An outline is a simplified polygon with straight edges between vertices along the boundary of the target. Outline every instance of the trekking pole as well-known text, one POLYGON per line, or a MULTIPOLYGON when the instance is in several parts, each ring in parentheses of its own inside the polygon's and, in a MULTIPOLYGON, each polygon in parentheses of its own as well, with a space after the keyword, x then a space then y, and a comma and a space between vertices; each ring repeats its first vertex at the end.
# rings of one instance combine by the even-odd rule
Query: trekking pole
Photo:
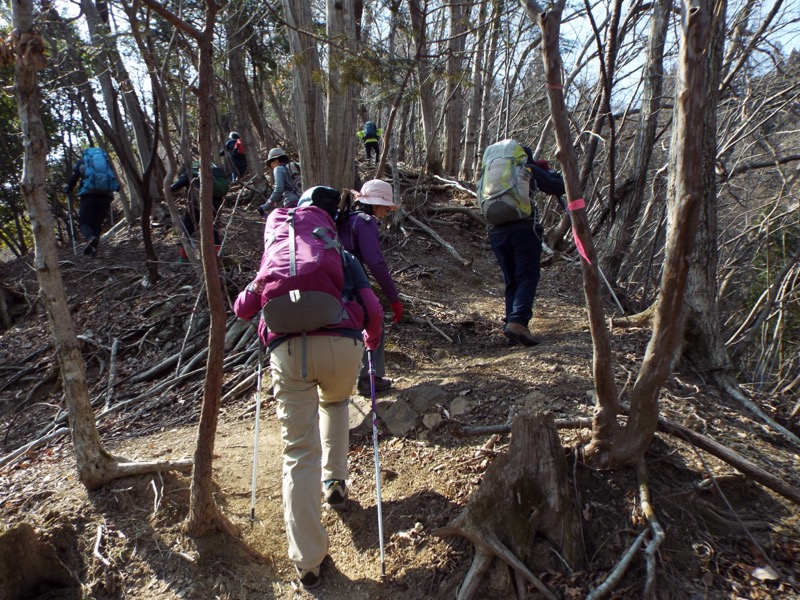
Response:
POLYGON ((386 578, 385 567, 382 516, 381 488, 380 477, 380 468, 378 447, 377 413, 375 383, 375 372, 373 362, 373 351, 369 349, 367 351, 370 383, 372 414, 372 422, 373 442, 375 466, 375 476, 377 496, 377 507, 381 573, 381 579, 386 578))
POLYGON ((254 521, 255 517, 256 481, 257 476, 258 454, 259 429, 262 382, 262 373, 263 353, 260 340, 258 340, 258 358, 257 381, 257 390, 255 410, 254 442, 251 490, 251 496, 250 517, 251 525, 254 521))
POLYGON ((68 211, 70 230, 70 237, 72 238, 72 242, 74 255, 77 255, 77 250, 75 238, 75 234, 73 218, 72 197, 71 193, 67 193, 68 205, 68 211))

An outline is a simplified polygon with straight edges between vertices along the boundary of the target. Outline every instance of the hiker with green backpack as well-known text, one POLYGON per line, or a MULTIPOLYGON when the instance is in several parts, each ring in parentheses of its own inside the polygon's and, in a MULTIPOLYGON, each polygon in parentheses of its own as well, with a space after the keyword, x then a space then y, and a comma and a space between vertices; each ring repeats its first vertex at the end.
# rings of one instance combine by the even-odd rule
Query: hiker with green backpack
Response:
POLYGON ((477 184, 479 206, 488 224, 489 240, 503 275, 505 286, 505 312, 503 333, 511 342, 531 346, 539 343, 528 327, 533 315, 533 306, 540 277, 540 265, 543 237, 543 229, 538 219, 538 212, 532 198, 537 188, 527 164, 528 158, 525 148, 515 141, 508 139, 489 146, 484 152, 480 177, 477 184))
POLYGON ((101 234, 102 226, 110 210, 114 192, 120 189, 107 153, 103 149, 95 147, 88 147, 83 152, 80 160, 75 164, 71 178, 65 186, 63 190, 66 195, 70 194, 80 178, 81 184, 78 194, 80 201, 78 219, 79 229, 86 242, 83 253, 92 258, 96 256, 101 234))
MULTIPOLYGON (((187 235, 191 240, 200 221, 199 192, 200 185, 199 172, 199 161, 194 161, 190 172, 183 166, 179 172, 179 177, 170 187, 172 192, 189 187, 187 208, 181 219, 182 225, 187 235)), ((226 172, 220 167, 212 162, 211 168, 213 180, 212 201, 214 221, 213 234, 216 252, 219 253, 222 241, 217 216, 225 197, 229 190, 229 181, 226 172)), ((188 256, 181 242, 179 249, 179 262, 188 262, 188 256)))

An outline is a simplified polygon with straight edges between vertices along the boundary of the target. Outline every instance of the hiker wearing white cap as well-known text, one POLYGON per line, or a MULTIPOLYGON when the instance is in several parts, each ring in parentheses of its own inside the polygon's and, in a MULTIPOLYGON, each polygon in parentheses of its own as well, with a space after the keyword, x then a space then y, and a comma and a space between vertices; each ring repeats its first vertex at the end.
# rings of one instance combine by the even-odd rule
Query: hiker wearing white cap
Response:
MULTIPOLYGON (((350 190, 350 195, 337 218, 337 227, 340 240, 344 248, 356 256, 374 278, 389 301, 393 312, 392 322, 399 323, 403 315, 403 306, 380 247, 378 230, 380 219, 400 206, 394 202, 393 191, 390 184, 378 179, 365 182, 360 191, 350 190), (354 205, 351 209, 351 198, 354 205)), ((377 392, 388 390, 393 383, 385 377, 384 332, 380 344, 373 353, 375 373, 375 388, 377 392)), ((365 353, 358 382, 359 392, 363 395, 370 395, 369 369, 367 358, 365 353)))

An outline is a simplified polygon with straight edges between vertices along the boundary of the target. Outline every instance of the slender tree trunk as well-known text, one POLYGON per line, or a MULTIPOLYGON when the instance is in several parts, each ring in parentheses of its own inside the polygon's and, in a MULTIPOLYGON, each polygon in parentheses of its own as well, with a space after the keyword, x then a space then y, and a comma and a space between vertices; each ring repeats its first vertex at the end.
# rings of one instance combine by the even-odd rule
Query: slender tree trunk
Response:
POLYGON ((485 26, 488 0, 481 0, 479 5, 478 20, 478 25, 475 32, 475 42, 473 54, 472 83, 471 98, 469 104, 465 133, 465 142, 460 173, 460 178, 470 182, 474 176, 474 166, 477 161, 478 150, 477 143, 477 132, 481 110, 481 103, 483 96, 484 77, 483 68, 483 61, 486 38, 485 26))
POLYGON ((15 90, 25 149, 21 189, 31 223, 35 246, 34 267, 53 338, 62 378, 79 477, 82 483, 90 489, 98 487, 108 480, 107 474, 117 461, 103 449, 97 430, 86 384, 85 365, 68 305, 60 270, 54 236, 55 228, 47 201, 46 178, 47 137, 42 117, 42 99, 38 84, 36 70, 44 67, 47 61, 43 53, 44 47, 41 36, 34 32, 33 8, 31 0, 12 0, 12 17, 16 34, 15 45, 15 90))
POLYGON ((458 174, 462 141, 462 128, 464 122, 462 92, 463 87, 462 58, 466 41, 467 19, 470 9, 457 0, 450 5, 450 28, 448 44, 446 99, 445 112, 445 122, 443 168, 445 172, 454 176, 458 174))
POLYGON ((485 57, 483 62, 486 66, 483 77, 482 97, 480 101, 480 122, 478 134, 478 143, 473 170, 476 174, 479 170, 483 151, 490 143, 488 131, 490 116, 491 99, 494 81, 494 74, 501 24, 502 3, 498 0, 492 0, 491 34, 489 44, 485 49, 485 57))
POLYGON ((213 235, 213 178, 211 172, 211 160, 213 153, 211 141, 214 100, 212 92, 214 79, 213 68, 213 37, 218 5, 212 0, 206 0, 205 23, 203 34, 197 38, 199 52, 198 111, 198 144, 200 156, 200 247, 210 318, 208 345, 208 354, 201 411, 190 494, 190 512, 187 522, 187 531, 194 536, 202 536, 220 528, 221 516, 214 500, 212 472, 215 437, 217 428, 222 385, 226 315, 213 235))
POLYGON ((654 5, 645 69, 642 107, 633 149, 634 155, 629 178, 634 179, 634 185, 619 201, 619 209, 611 224, 610 230, 603 248, 601 261, 604 274, 609 282, 616 282, 627 251, 629 250, 633 231, 639 216, 646 191, 648 170, 654 147, 664 79, 663 62, 665 41, 670 12, 672 5, 671 0, 658 0, 654 5))
POLYGON ((562 62, 559 47, 560 20, 565 0, 561 0, 555 8, 538 14, 532 11, 529 2, 526 8, 530 16, 537 19, 543 34, 543 55, 548 97, 558 147, 557 156, 563 171, 567 196, 570 202, 570 214, 576 239, 582 242, 583 252, 582 266, 584 294, 586 299, 593 345, 593 371, 597 401, 594 422, 594 435, 604 450, 609 447, 617 431, 616 415, 618 411, 617 391, 613 379, 610 342, 604 319, 603 302, 595 252, 579 179, 576 154, 570 132, 570 125, 565 104, 562 77, 562 62))
POLYGON ((426 56, 428 51, 426 28, 426 16, 422 10, 419 0, 408 0, 412 26, 412 36, 416 45, 417 74, 420 93, 420 105, 423 128, 423 134, 426 154, 425 163, 427 172, 433 174, 442 174, 442 160, 438 142, 434 82, 431 75, 431 70, 426 56))

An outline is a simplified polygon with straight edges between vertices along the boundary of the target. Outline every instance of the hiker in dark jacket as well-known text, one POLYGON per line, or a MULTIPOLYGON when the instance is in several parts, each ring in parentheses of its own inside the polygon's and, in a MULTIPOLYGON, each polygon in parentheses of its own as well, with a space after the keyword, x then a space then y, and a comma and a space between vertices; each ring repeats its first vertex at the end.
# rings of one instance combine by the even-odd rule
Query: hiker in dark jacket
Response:
MULTIPOLYGON (((363 307, 366 318, 362 320, 344 309, 346 321, 303 334, 287 335, 268 331, 262 315, 258 329, 260 339, 269 349, 273 388, 283 443, 283 506, 289 553, 303 588, 314 588, 320 584, 320 565, 328 553, 329 539, 321 520, 320 485, 327 505, 334 509, 343 508, 347 495, 349 435, 349 400, 365 347, 374 349, 380 340, 383 312, 360 263, 349 253, 342 250, 345 272, 345 288, 341 296, 363 307)), ((261 312, 266 302, 258 275, 239 295, 234 305, 234 312, 240 318, 249 319, 261 312)), ((300 210, 307 203, 322 209, 329 215, 332 230, 339 199, 338 191, 319 185, 305 193, 300 210)))
MULTIPOLYGON (((378 230, 381 218, 399 206, 394 203, 392 186, 381 180, 375 179, 365 183, 360 192, 350 190, 355 202, 353 212, 347 208, 343 210, 338 218, 337 228, 340 240, 344 248, 354 254, 372 275, 389 301, 393 311, 393 321, 397 324, 403 317, 403 305, 390 273, 380 246, 378 230)), ((381 342, 374 352, 375 384, 376 392, 385 391, 391 388, 392 382, 385 377, 384 337, 382 333, 381 342)), ((364 395, 370 395, 370 383, 367 357, 364 356, 358 382, 359 392, 364 395)))
POLYGON ((81 186, 78 193, 80 201, 78 219, 79 230, 86 241, 83 254, 93 258, 96 256, 102 231, 102 226, 109 213, 113 199, 113 190, 120 189, 111 169, 111 164, 107 153, 101 149, 89 147, 84 153, 94 151, 104 157, 110 176, 108 190, 91 189, 90 177, 84 177, 86 169, 83 156, 74 166, 72 175, 62 191, 67 195, 71 193, 79 180, 81 180, 81 186))
MULTIPOLYGON (((540 265, 543 237, 543 228, 538 220, 538 213, 532 201, 532 213, 530 217, 501 224, 488 226, 490 244, 503 274, 505 286, 505 313, 503 333, 510 340, 528 346, 539 344, 527 326, 533 317, 533 307, 540 277, 540 265)), ((536 191, 535 180, 530 178, 530 192, 531 199, 536 191)), ((523 147, 531 160, 530 148, 523 147)))
POLYGON ((259 211, 263 216, 273 208, 278 207, 290 208, 296 206, 300 196, 299 190, 297 188, 288 167, 290 161, 286 152, 280 148, 274 148, 269 151, 267 159, 267 166, 273 170, 273 180, 274 186, 273 191, 266 203, 259 207, 259 211))
POLYGON ((226 156, 230 167, 230 178, 232 182, 242 178, 246 173, 248 166, 247 156, 244 149, 244 145, 238 132, 230 132, 229 137, 225 144, 225 146, 220 152, 220 156, 226 156))
MULTIPOLYGON (((199 169, 199 161, 193 161, 191 173, 185 166, 180 169, 178 178, 170 187, 172 193, 191 186, 187 194, 187 207, 181 218, 183 229, 191 240, 200 221, 199 190, 200 186, 199 169)), ((222 238, 217 217, 219 211, 224 201, 224 196, 213 195, 212 202, 214 223, 213 228, 213 236, 216 254, 219 254, 222 238)), ((212 163, 212 178, 224 178, 227 182, 227 176, 220 167, 212 163)), ((178 262, 188 262, 188 256, 182 242, 179 246, 179 257, 178 262)), ((193 248, 195 242, 191 241, 193 248)))

